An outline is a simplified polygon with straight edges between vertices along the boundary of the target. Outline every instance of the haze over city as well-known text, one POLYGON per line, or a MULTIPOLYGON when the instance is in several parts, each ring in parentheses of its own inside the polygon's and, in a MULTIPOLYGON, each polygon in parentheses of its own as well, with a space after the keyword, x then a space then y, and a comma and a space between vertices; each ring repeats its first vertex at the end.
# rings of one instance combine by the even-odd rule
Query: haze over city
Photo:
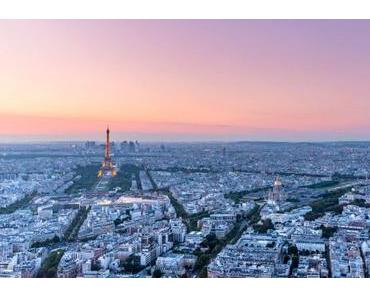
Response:
POLYGON ((276 21, 254 20, 86 20, 0 20, 0 142, 100 139, 106 125, 110 125, 116 141, 129 138, 141 141, 247 140, 301 141, 368 140, 370 135, 369 109, 370 45, 370 21, 360 20, 346 21, 324 20, 306 21, 284 20, 276 21))

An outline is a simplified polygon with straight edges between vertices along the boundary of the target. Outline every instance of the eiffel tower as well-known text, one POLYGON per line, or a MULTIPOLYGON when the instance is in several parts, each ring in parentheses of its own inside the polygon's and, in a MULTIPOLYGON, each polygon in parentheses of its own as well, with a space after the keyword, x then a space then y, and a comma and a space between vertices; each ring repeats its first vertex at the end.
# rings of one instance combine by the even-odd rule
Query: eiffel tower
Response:
POLYGON ((110 144, 110 132, 109 127, 107 127, 106 134, 105 153, 104 159, 102 163, 102 165, 99 171, 98 172, 98 177, 103 177, 101 176, 108 175, 115 176, 116 174, 116 169, 114 165, 111 157, 110 144))

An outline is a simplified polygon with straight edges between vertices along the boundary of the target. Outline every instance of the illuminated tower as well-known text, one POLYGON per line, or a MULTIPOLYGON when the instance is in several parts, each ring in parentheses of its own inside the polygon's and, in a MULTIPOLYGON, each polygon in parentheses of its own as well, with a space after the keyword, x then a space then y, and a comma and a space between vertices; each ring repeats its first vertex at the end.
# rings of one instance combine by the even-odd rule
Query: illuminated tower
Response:
POLYGON ((276 177, 274 182, 272 191, 270 191, 268 197, 270 201, 276 202, 281 200, 282 199, 282 195, 281 191, 282 187, 282 183, 279 175, 276 177))
POLYGON ((106 134, 105 152, 104 159, 102 163, 102 165, 98 173, 99 178, 100 177, 104 175, 110 175, 115 176, 116 174, 116 169, 113 163, 111 156, 110 145, 110 132, 109 127, 107 127, 106 134))

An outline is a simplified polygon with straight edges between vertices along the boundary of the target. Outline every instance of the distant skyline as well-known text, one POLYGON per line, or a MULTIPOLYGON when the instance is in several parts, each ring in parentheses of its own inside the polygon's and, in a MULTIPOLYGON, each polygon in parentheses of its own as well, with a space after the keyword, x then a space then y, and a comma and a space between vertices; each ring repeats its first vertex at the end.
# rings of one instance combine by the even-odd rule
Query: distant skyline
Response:
POLYGON ((370 140, 370 20, 0 20, 0 142, 49 141, 102 140, 107 123, 112 128, 112 140, 165 141, 237 141, 241 140, 308 141, 370 140))

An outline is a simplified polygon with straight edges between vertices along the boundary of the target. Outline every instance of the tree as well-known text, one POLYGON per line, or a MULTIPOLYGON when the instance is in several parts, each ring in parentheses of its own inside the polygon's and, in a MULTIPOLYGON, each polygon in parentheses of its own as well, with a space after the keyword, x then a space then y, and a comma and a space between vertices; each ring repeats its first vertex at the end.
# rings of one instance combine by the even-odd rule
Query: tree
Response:
POLYGON ((298 250, 296 246, 294 245, 289 245, 288 250, 288 254, 292 255, 294 254, 298 254, 298 250))
POLYGON ((155 269, 153 273, 152 278, 160 278, 164 275, 163 274, 159 269, 155 269))
POLYGON ((202 252, 198 246, 193 252, 193 253, 195 256, 199 256, 203 253, 202 252))
POLYGON ((52 252, 51 252, 43 262, 39 271, 37 275, 37 277, 45 278, 53 278, 57 276, 57 268, 60 261, 64 253, 64 250, 57 250, 52 252))
POLYGON ((327 239, 333 236, 336 231, 337 231, 337 227, 326 227, 323 225, 320 226, 320 227, 322 231, 322 237, 327 239))
POLYGON ((195 270, 199 270, 205 266, 206 265, 207 265, 210 259, 210 256, 206 254, 203 254, 199 256, 195 264, 195 270))
POLYGON ((289 245, 288 249, 288 253, 291 257, 292 262, 291 265, 291 270, 292 270, 298 267, 299 262, 299 258, 298 249, 295 245, 289 245))
POLYGON ((272 219, 265 219, 267 220, 262 220, 262 224, 257 224, 253 225, 254 230, 259 233, 265 233, 269 230, 275 230, 274 225, 271 220, 272 219))
POLYGON ((271 248, 273 248, 275 246, 275 242, 273 241, 268 243, 267 243, 266 247, 271 248))
POLYGON ((125 272, 129 273, 133 273, 133 274, 137 273, 143 269, 144 267, 140 265, 139 259, 138 257, 134 255, 130 255, 127 259, 120 263, 120 266, 125 268, 125 272))
POLYGON ((292 254, 292 261, 291 268, 294 269, 298 267, 299 261, 299 256, 294 254, 293 256, 292 254))
POLYGON ((60 242, 60 238, 59 237, 55 235, 52 239, 47 240, 40 242, 36 242, 31 245, 32 248, 37 248, 46 246, 51 245, 55 243, 56 243, 60 242))
POLYGON ((208 272, 206 267, 204 267, 201 271, 198 276, 200 278, 207 278, 208 276, 208 272))
POLYGON ((95 260, 91 262, 91 270, 94 271, 99 271, 101 269, 101 265, 100 264, 98 261, 95 260))
POLYGON ((207 235, 205 239, 201 244, 202 247, 207 248, 210 250, 213 250, 219 243, 219 241, 214 233, 209 233, 211 234, 207 235))
POLYGON ((115 226, 117 226, 123 222, 123 220, 119 218, 115 219, 114 222, 115 226))

